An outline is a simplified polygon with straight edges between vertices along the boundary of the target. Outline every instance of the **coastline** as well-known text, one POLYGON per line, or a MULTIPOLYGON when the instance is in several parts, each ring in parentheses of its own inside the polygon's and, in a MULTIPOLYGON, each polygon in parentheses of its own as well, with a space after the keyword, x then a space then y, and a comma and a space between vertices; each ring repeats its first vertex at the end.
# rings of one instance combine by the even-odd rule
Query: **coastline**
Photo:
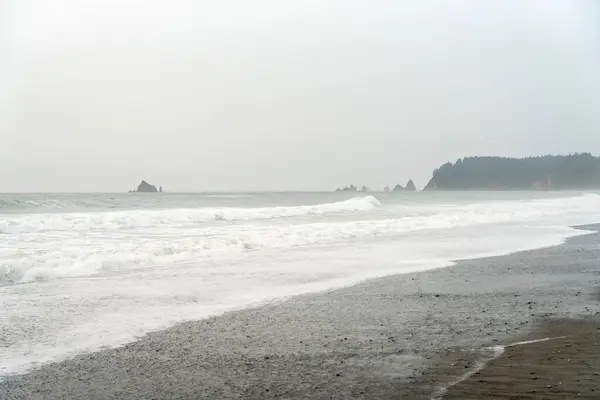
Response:
MULTIPOLYGON (((223 398, 430 398, 436 391, 449 386, 481 359, 481 349, 538 337, 544 321, 575 318, 598 321, 600 309, 594 290, 599 283, 600 225, 580 227, 597 232, 571 238, 562 245, 496 257, 459 261, 454 266, 422 272, 378 278, 354 286, 321 293, 303 295, 278 303, 229 313, 205 320, 185 323, 148 336, 126 346, 78 356, 73 359, 44 366, 28 374, 8 377, 0 384, 0 398, 223 398), (460 356, 467 367, 457 372, 460 356)), ((470 382, 477 372, 446 389, 448 399, 470 382)), ((510 352, 512 348, 484 366, 480 373, 488 371, 510 352)), ((539 343, 544 346, 555 345, 549 341, 539 343)), ((520 351, 531 346, 517 346, 520 351)))

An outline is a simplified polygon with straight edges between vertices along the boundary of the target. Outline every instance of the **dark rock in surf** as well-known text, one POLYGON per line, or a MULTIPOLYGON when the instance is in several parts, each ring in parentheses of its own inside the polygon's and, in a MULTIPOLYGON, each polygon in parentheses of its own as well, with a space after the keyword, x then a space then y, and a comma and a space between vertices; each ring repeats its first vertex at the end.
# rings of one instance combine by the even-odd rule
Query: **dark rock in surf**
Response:
POLYGON ((347 186, 342 189, 338 188, 337 190, 336 188, 336 192, 357 192, 358 190, 356 186, 352 185, 348 186, 347 186))
POLYGON ((137 189, 135 192, 150 193, 157 193, 158 191, 157 187, 148 183, 144 180, 142 180, 137 189))

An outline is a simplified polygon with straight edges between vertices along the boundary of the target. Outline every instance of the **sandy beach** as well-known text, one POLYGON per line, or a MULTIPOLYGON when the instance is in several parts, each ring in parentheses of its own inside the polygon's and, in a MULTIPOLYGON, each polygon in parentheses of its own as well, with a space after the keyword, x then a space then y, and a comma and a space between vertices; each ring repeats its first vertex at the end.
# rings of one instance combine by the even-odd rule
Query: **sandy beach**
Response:
POLYGON ((476 0, 449 1, 214 1, 0 0, 0 400, 206 400, 600 399, 600 1, 568 1, 476 0))
POLYGON ((600 322, 591 320, 550 320, 544 322, 523 341, 507 345, 501 355, 488 363, 485 367, 449 388, 442 398, 449 399, 518 398, 529 399, 570 399, 574 398, 591 399, 600 399, 600 322))
POLYGON ((597 289, 600 284, 600 233, 571 238, 564 245, 503 256, 457 262, 455 266, 425 272, 385 277, 343 289, 297 297, 281 302, 229 313, 215 318, 182 324, 164 331, 153 333, 124 347, 81 355, 71 360, 42 366, 28 374, 9 377, 0 383, 0 399, 257 399, 270 398, 293 399, 363 399, 498 398, 599 398, 600 301, 597 289))

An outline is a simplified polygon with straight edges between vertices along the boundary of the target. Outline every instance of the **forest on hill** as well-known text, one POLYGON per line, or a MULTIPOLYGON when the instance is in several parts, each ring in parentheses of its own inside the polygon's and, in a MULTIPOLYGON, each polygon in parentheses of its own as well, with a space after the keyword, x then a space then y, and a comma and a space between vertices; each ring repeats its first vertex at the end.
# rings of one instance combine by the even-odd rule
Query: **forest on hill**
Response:
POLYGON ((525 190, 600 189, 600 157, 595 157, 588 153, 578 153, 564 156, 554 156, 550 155, 537 157, 519 158, 489 157, 468 157, 458 160, 453 164, 449 162, 434 170, 432 178, 426 186, 424 190, 525 190))

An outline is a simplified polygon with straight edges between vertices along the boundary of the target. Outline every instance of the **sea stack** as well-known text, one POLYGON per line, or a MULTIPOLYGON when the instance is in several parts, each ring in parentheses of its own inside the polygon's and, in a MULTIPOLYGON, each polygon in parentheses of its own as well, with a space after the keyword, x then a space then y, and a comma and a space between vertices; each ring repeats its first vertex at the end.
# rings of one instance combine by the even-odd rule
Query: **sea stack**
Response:
POLYGON ((142 181, 135 192, 150 193, 158 193, 158 188, 157 190, 156 186, 150 184, 144 180, 142 180, 142 181))

